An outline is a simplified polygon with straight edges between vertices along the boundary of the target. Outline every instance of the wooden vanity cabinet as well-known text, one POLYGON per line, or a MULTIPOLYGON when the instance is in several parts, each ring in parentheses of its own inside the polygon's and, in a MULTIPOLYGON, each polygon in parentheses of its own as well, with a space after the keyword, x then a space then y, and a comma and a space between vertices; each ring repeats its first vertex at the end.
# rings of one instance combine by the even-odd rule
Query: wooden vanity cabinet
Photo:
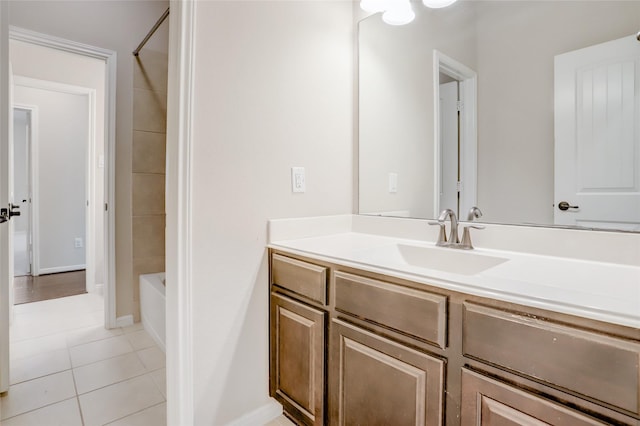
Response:
POLYGON ((299 425, 413 425, 445 426, 512 425, 617 425, 640 426, 640 330, 574 316, 447 290, 437 287, 303 258, 282 252, 271 251, 271 395, 283 404, 286 414, 299 425))
POLYGON ((317 426, 325 425, 325 401, 326 341, 327 313, 324 305, 326 301, 327 268, 310 263, 275 254, 271 258, 270 345, 270 394, 283 405, 285 412, 301 424, 317 426))

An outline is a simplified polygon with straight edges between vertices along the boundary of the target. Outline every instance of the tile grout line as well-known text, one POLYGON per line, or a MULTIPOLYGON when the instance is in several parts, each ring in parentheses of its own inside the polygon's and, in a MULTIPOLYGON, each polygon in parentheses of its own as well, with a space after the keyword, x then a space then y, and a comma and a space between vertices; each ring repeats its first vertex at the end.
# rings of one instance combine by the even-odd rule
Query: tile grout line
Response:
POLYGON ((137 411, 122 417, 113 420, 108 423, 107 423, 102 426, 107 426, 118 421, 122 420, 134 415, 141 413, 141 412, 160 405, 166 403, 166 399, 165 401, 155 404, 137 411))

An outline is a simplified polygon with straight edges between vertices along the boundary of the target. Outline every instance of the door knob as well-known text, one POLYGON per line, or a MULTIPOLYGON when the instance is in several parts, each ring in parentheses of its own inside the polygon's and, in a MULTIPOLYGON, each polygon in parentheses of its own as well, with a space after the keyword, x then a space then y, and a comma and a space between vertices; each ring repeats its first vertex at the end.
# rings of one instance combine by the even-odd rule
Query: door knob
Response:
POLYGON ((561 201, 558 205, 558 207, 560 210, 565 211, 571 209, 577 209, 580 207, 578 206, 573 206, 569 204, 569 203, 565 201, 561 201))
POLYGON ((20 206, 19 205, 15 205, 10 203, 9 206, 8 213, 8 217, 10 218, 14 216, 19 216, 22 214, 18 210, 20 206))

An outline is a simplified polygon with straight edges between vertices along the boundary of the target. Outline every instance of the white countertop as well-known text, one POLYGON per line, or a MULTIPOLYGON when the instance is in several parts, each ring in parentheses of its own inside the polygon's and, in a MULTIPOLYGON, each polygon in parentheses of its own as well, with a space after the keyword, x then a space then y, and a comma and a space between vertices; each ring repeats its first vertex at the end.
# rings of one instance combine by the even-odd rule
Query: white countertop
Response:
POLYGON ((392 237, 355 232, 338 232, 326 235, 271 241, 269 247, 316 259, 427 284, 451 290, 589 318, 636 328, 640 328, 640 267, 602 262, 482 248, 475 248, 472 254, 503 258, 507 261, 475 274, 467 275, 410 265, 402 260, 397 247, 404 245, 461 252, 450 248, 436 248, 433 242, 392 237))

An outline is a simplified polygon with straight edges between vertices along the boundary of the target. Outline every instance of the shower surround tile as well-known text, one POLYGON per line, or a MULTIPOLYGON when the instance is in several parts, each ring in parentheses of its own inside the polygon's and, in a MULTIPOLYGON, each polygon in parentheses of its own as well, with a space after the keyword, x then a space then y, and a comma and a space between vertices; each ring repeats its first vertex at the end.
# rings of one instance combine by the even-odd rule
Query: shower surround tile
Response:
POLYGON ((132 167, 132 173, 148 173, 165 174, 166 160, 166 133, 161 133, 138 131, 133 131, 133 138, 132 167))

